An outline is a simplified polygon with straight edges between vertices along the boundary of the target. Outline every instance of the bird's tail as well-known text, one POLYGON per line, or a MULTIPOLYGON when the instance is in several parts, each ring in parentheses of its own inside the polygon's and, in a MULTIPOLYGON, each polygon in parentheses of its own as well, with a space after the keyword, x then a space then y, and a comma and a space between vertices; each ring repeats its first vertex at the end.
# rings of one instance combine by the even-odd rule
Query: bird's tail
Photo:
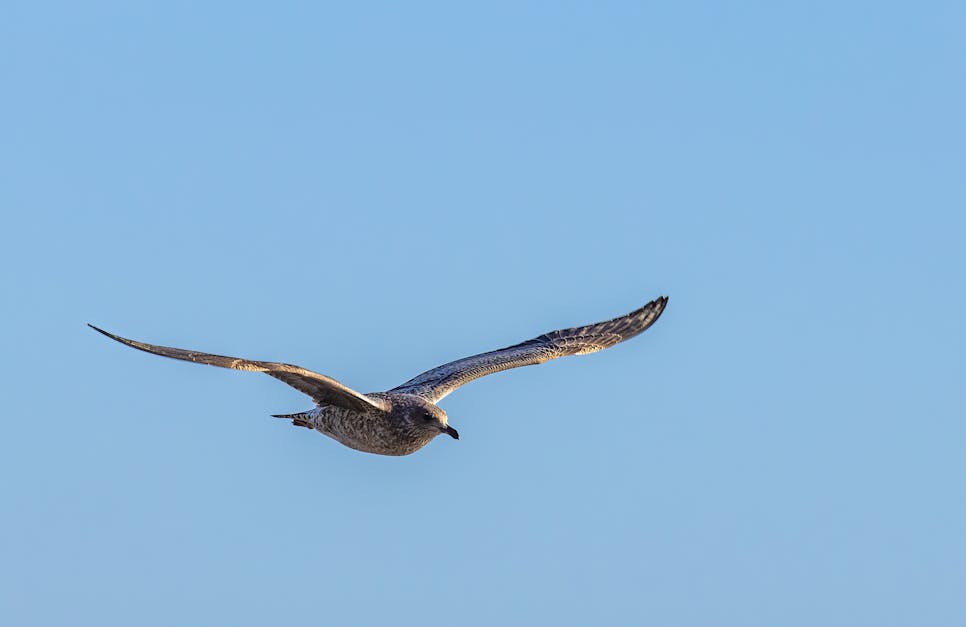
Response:
POLYGON ((304 427, 312 429, 314 428, 313 419, 316 412, 310 410, 310 411, 288 414, 276 415, 272 415, 272 417, 291 420, 294 426, 304 427))

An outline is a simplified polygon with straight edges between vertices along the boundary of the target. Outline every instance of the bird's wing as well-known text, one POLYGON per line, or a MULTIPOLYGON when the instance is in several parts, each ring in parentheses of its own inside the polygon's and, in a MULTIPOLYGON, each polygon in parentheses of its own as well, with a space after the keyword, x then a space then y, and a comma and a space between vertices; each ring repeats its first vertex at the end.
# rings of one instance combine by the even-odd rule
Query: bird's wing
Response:
POLYGON ((480 377, 512 368, 542 363, 562 356, 586 354, 602 350, 642 333, 658 319, 667 304, 667 297, 659 297, 641 308, 618 318, 585 326, 553 331, 516 345, 450 362, 425 372, 390 391, 419 395, 435 403, 459 387, 480 377))
POLYGON ((352 410, 364 412, 387 409, 380 399, 368 397, 355 391, 332 378, 292 365, 281 363, 248 360, 144 343, 120 337, 89 324, 91 328, 112 339, 133 348, 158 355, 193 362, 239 370, 263 372, 279 380, 308 395, 318 404, 334 405, 352 410))

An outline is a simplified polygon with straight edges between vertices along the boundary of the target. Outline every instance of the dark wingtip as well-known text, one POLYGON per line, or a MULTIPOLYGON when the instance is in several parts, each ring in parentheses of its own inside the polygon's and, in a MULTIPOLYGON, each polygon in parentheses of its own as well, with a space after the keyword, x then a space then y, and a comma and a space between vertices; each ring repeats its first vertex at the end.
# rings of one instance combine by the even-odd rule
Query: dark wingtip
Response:
POLYGON ((666 307, 669 297, 662 295, 650 301, 641 308, 627 316, 639 316, 643 315, 646 321, 643 326, 638 327, 632 334, 623 339, 627 339, 643 332, 655 323, 662 315, 666 307))
POLYGON ((90 323, 87 323, 87 326, 101 334, 106 336, 112 339, 118 339, 117 337, 110 333, 90 323))
POLYGON ((143 350, 146 350, 131 340, 126 339, 111 333, 89 323, 87 323, 87 326, 99 333, 109 338, 122 344, 143 350))
POLYGON ((658 316, 662 313, 667 304, 669 300, 669 296, 664 296, 662 295, 650 301, 638 311, 643 311, 651 309, 658 309, 658 316))

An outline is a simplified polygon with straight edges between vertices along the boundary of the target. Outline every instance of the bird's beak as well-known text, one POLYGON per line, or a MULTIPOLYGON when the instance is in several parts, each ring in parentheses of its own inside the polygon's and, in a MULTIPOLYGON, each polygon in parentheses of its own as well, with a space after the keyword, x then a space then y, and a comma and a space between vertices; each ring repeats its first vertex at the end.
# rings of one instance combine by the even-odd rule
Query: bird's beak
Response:
POLYGON ((443 431, 445 433, 449 435, 453 438, 457 440, 459 439, 459 435, 457 430, 452 427, 447 425, 443 431))

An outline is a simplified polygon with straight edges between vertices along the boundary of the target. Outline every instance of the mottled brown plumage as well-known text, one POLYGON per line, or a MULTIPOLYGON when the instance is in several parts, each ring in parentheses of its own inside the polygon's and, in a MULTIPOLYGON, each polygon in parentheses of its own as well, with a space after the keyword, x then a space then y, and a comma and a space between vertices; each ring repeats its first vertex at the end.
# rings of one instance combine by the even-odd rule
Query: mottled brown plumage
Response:
POLYGON ((248 360, 148 344, 124 338, 90 325, 93 329, 127 346, 158 355, 232 369, 263 372, 284 382, 311 397, 317 406, 306 412, 276 416, 292 420, 293 424, 315 429, 356 450, 385 455, 409 455, 443 432, 458 440, 458 432, 448 425, 447 414, 435 404, 457 388, 482 376, 521 366, 537 364, 563 356, 585 354, 602 350, 640 334, 657 320, 667 304, 667 297, 661 297, 634 311, 608 321, 550 332, 530 340, 501 349, 465 358, 434 368, 387 392, 361 394, 329 377, 290 364, 248 360))

